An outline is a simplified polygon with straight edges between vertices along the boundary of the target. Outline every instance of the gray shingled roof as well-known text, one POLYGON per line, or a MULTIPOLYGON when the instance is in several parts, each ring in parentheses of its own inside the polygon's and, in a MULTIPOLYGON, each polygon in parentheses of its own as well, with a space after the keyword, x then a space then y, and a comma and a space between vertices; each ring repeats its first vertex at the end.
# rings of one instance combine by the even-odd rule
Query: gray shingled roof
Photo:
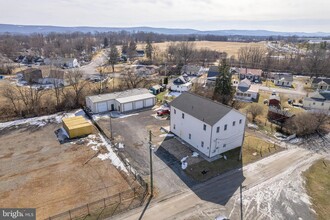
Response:
POLYGON ((203 97, 187 92, 185 92, 171 102, 170 105, 200 120, 205 122, 206 124, 213 125, 216 123, 228 113, 233 109, 230 107, 203 97))
POLYGON ((323 78, 319 77, 321 78, 314 78, 312 82, 312 84, 316 84, 322 81, 323 81, 328 84, 330 84, 330 78, 323 78))

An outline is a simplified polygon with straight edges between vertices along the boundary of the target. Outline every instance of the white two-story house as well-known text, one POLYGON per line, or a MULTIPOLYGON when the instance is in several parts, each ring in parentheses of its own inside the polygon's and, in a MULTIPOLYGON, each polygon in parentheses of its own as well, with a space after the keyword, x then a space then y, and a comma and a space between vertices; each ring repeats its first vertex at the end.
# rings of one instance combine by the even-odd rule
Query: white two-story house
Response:
POLYGON ((242 146, 245 129, 246 116, 238 111, 228 106, 222 104, 188 92, 185 92, 170 103, 171 108, 170 131, 189 144, 193 147, 200 153, 204 154, 207 158, 216 158, 221 154, 232 149, 242 146))

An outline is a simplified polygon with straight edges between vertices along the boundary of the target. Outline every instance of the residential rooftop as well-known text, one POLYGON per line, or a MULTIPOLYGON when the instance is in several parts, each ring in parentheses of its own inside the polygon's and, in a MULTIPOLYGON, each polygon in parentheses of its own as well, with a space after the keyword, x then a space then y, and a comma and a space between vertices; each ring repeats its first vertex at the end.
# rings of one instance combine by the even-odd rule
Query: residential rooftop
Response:
POLYGON ((233 108, 198 95, 189 92, 185 92, 171 102, 170 105, 206 123, 212 126, 216 123, 228 113, 233 109, 233 108))

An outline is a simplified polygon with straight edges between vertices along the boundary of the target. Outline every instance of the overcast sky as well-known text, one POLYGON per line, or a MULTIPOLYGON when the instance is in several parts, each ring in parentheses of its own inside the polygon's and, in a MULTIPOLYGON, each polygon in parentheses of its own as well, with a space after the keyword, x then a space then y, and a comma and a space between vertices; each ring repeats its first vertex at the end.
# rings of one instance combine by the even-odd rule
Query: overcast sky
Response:
POLYGON ((202 30, 243 29, 262 29, 278 31, 330 32, 330 0, 0 0, 0 23, 11 24, 42 25, 73 26, 123 27, 149 26, 154 27, 183 28, 190 28, 202 30))

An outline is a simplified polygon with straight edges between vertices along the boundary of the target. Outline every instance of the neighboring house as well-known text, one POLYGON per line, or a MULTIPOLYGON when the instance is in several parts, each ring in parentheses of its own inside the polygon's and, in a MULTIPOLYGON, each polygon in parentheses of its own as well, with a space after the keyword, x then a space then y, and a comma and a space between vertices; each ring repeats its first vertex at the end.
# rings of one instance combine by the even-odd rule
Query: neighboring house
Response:
POLYGON ((311 85, 312 83, 312 88, 319 91, 330 91, 330 78, 326 78, 320 77, 319 78, 315 78, 313 79, 311 85))
POLYGON ((281 104, 280 97, 276 95, 271 95, 269 98, 269 106, 272 106, 279 109, 281 108, 281 104))
POLYGON ((219 74, 220 74, 219 69, 219 67, 217 66, 211 66, 208 71, 207 76, 207 81, 206 83, 210 85, 215 85, 216 79, 219 74))
POLYGON ((281 109, 275 106, 269 106, 268 111, 268 112, 267 116, 269 120, 274 122, 283 124, 288 119, 294 116, 293 115, 291 112, 285 110, 281 110, 281 109))
POLYGON ((245 129, 246 116, 234 109, 230 107, 203 97, 187 92, 185 92, 170 103, 171 112, 170 123, 170 131, 189 144, 197 151, 201 153, 211 160, 219 158, 220 154, 221 154, 235 148, 242 146, 245 129))
POLYGON ((237 86, 237 87, 235 95, 235 98, 241 100, 249 101, 253 101, 257 100, 258 96, 259 88, 257 85, 250 84, 252 83, 247 79, 243 79, 242 82, 241 80, 237 86))
POLYGON ((188 77, 182 76, 181 76, 177 78, 173 81, 173 83, 170 88, 172 91, 183 92, 189 91, 192 87, 192 83, 190 82, 188 77))
POLYGON ((34 83, 38 83, 41 78, 42 80, 42 71, 39 69, 33 68, 29 68, 27 69, 16 73, 16 75, 19 81, 24 81, 30 84, 34 83))
POLYGON ((239 71, 238 72, 240 80, 247 79, 251 81, 252 82, 259 83, 261 82, 262 70, 260 69, 251 69, 245 68, 241 68, 237 70, 239 71))
POLYGON ((80 67, 80 65, 77 59, 75 58, 56 58, 56 59, 51 58, 47 58, 43 60, 46 65, 51 65, 62 68, 73 68, 80 67))
POLYGON ((318 92, 310 93, 307 98, 306 96, 303 100, 303 107, 306 109, 316 110, 327 111, 327 113, 330 109, 330 92, 320 92, 316 91, 318 92))
POLYGON ((56 69, 51 69, 50 72, 49 76, 42 79, 39 83, 44 84, 51 84, 55 86, 56 87, 68 86, 70 84, 67 78, 66 77, 65 71, 56 69))
POLYGON ((187 74, 185 75, 190 76, 200 76, 202 74, 203 70, 204 69, 200 66, 194 65, 184 65, 181 70, 181 75, 187 74))
POLYGON ((111 111, 127 112, 141 109, 154 106, 156 102, 156 97, 152 94, 146 89, 133 89, 125 91, 98 95, 92 96, 86 96, 86 105, 89 110, 93 113, 97 113, 111 111))
POLYGON ((274 80, 274 84, 278 86, 292 87, 293 77, 291 73, 275 73, 274 75, 273 73, 274 80))

